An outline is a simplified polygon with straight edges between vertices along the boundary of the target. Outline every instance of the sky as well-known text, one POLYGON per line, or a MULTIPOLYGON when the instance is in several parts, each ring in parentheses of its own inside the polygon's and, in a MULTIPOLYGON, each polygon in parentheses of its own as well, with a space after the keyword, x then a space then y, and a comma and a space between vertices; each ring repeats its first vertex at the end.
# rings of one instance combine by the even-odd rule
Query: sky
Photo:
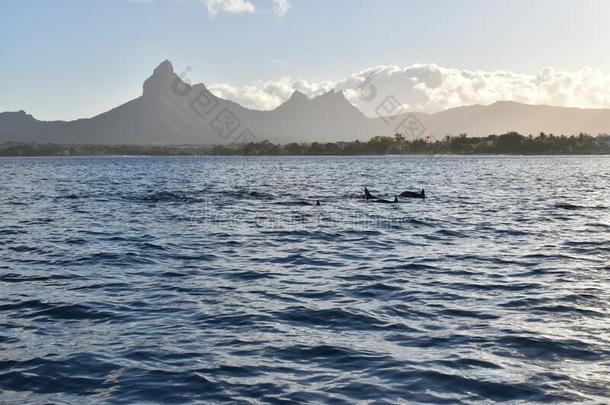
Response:
POLYGON ((2 0, 0 7, 0 111, 24 110, 40 119, 72 119, 93 116, 139 96, 143 82, 165 58, 192 83, 203 82, 218 95, 235 100, 250 108, 271 109, 285 101, 296 88, 311 97, 331 89, 344 91, 349 100, 369 114, 362 100, 363 86, 372 80, 379 92, 394 94, 407 109, 432 112, 461 105, 488 104, 504 98, 527 103, 595 108, 610 107, 610 2, 603 0, 509 0, 181 0, 2 0))

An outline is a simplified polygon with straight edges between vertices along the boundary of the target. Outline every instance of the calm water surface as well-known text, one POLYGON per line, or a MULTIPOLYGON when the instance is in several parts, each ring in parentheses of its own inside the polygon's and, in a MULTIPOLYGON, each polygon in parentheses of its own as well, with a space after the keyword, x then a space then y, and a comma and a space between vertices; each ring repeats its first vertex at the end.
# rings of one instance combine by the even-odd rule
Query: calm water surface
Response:
POLYGON ((217 158, 0 158, 0 403, 215 403, 227 401, 246 403, 382 403, 579 402, 608 403, 610 393, 610 157, 395 157, 217 158), (356 197, 364 186, 389 199, 401 191, 425 188, 429 199, 387 204, 364 203, 356 197))

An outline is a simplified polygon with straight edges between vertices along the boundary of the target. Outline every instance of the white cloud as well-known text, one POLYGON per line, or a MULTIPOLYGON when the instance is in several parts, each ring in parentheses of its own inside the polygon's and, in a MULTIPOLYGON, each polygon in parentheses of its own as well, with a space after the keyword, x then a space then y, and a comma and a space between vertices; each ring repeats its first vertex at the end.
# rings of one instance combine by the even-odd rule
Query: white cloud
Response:
POLYGON ((347 98, 367 115, 374 116, 376 108, 386 96, 393 96, 409 111, 435 112, 459 106, 477 104, 489 104, 501 100, 510 100, 524 103, 589 108, 610 108, 610 74, 586 67, 574 72, 557 71, 548 67, 533 75, 500 70, 494 71, 476 71, 442 67, 435 64, 416 64, 407 67, 389 66, 380 66, 367 69, 339 81, 312 82, 285 78, 275 81, 259 82, 240 88, 224 84, 217 84, 209 87, 219 96, 230 99, 250 108, 259 109, 273 109, 289 98, 294 90, 298 90, 311 97, 332 89, 343 90, 347 98))
POLYGON ((256 11, 256 7, 250 1, 244 0, 198 0, 206 6, 210 15, 215 16, 220 12, 224 12, 233 14, 242 13, 253 13, 256 11))
POLYGON ((296 89, 310 97, 313 97, 333 89, 335 85, 333 82, 319 82, 315 83, 302 80, 292 80, 285 78, 274 81, 258 82, 252 85, 238 88, 227 84, 215 84, 208 87, 213 93, 219 97, 235 101, 241 105, 248 108, 263 110, 270 110, 275 108, 288 99, 296 89))
MULTIPOLYGON (((254 13, 257 11, 255 6, 250 0, 195 0, 208 8, 208 11, 211 16, 215 16, 221 12, 234 14, 243 13, 254 13)), ((286 15, 291 8, 291 4, 289 0, 272 0, 273 13, 277 16, 282 17, 286 15)), ((127 0, 132 3, 145 4, 151 4, 156 2, 156 0, 127 0)), ((172 0, 178 4, 187 4, 191 2, 191 0, 172 0)))
POLYGON ((287 0, 273 0, 273 10, 276 15, 282 17, 286 15, 289 10, 291 6, 290 2, 287 0))

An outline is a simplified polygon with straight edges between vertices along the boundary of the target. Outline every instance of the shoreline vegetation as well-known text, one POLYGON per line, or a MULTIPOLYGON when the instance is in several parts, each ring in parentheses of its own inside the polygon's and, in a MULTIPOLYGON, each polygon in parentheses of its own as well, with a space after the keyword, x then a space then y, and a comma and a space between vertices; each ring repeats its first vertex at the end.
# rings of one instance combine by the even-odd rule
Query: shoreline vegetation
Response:
POLYGON ((0 143, 0 156, 123 156, 127 155, 140 156, 194 156, 198 155, 239 156, 283 156, 350 155, 374 155, 451 154, 455 155, 498 154, 533 155, 610 154, 610 143, 607 135, 595 137, 583 133, 570 136, 540 133, 536 136, 524 136, 516 132, 511 132, 501 135, 490 135, 486 137, 469 137, 465 134, 454 136, 447 136, 439 140, 421 139, 409 140, 398 134, 391 136, 376 136, 367 141, 295 143, 275 144, 266 140, 259 142, 228 145, 122 145, 29 143, 12 142, 0 143))

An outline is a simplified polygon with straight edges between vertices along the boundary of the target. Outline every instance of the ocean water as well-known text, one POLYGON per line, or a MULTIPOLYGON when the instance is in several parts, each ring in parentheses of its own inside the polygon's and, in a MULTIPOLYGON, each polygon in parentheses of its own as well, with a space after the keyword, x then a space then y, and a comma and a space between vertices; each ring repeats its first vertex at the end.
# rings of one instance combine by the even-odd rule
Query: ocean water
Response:
POLYGON ((609 403, 610 392, 610 157, 397 157, 360 157, 0 158, 0 403, 87 403, 482 403, 500 401, 531 403, 576 402, 609 403), (369 204, 358 198, 363 186, 388 199, 405 190, 426 189, 427 200, 401 200, 399 204, 369 204))

